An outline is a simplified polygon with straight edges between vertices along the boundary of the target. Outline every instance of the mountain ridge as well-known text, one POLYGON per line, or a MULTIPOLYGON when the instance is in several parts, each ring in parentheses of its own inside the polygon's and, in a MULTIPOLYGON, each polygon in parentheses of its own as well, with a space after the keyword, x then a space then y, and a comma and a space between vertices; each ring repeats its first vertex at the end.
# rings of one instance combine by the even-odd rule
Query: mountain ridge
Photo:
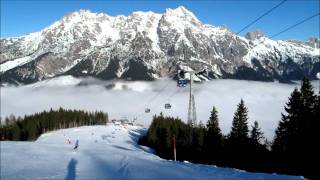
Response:
POLYGON ((320 58, 319 39, 314 38, 307 42, 272 40, 266 37, 260 32, 248 34, 246 38, 237 35, 225 27, 203 24, 193 13, 182 6, 175 9, 168 9, 162 14, 138 11, 127 16, 121 15, 113 16, 103 13, 93 13, 87 10, 80 10, 66 15, 43 30, 23 36, 10 38, 1 38, 0 71, 1 83, 26 84, 61 75, 86 76, 97 77, 101 79, 152 80, 164 77, 175 77, 179 69, 191 69, 197 72, 202 71, 202 75, 194 78, 199 81, 208 80, 215 78, 225 78, 270 81, 276 80, 283 82, 300 79, 304 76, 314 79, 316 72, 320 71, 320 58))

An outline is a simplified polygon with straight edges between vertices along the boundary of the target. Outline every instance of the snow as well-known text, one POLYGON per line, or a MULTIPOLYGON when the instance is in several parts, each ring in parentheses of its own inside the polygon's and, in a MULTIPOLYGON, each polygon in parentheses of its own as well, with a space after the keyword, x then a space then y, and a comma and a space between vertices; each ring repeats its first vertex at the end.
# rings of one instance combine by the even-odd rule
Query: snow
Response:
POLYGON ((209 37, 213 38, 213 40, 216 40, 216 38, 221 38, 226 36, 227 35, 231 35, 231 32, 226 29, 225 27, 220 27, 222 26, 217 27, 211 26, 207 24, 207 25, 202 26, 203 30, 202 32, 209 37))
POLYGON ((83 70, 82 72, 83 74, 87 74, 89 72, 87 70, 83 70))
POLYGON ((269 56, 276 56, 272 58, 282 60, 280 59, 282 58, 278 56, 287 57, 291 57, 296 63, 300 64, 303 56, 305 55, 316 56, 320 56, 320 49, 318 48, 313 48, 309 46, 302 44, 298 45, 292 42, 279 40, 277 41, 270 39, 266 37, 261 37, 261 38, 250 41, 254 44, 253 45, 246 56, 242 57, 244 61, 250 64, 252 58, 262 59, 269 58, 269 56))
POLYGON ((79 84, 82 80, 83 79, 76 78, 70 75, 66 75, 68 76, 61 76, 45 80, 32 84, 25 86, 28 87, 51 87, 68 86, 74 86, 79 84))
MULTIPOLYGON (((203 63, 215 65, 220 61, 227 64, 237 67, 238 65, 224 55, 222 47, 226 44, 232 46, 230 42, 241 44, 248 52, 241 60, 240 64, 246 64, 252 67, 251 58, 257 58, 258 60, 271 59, 277 61, 283 60, 288 57, 301 64, 303 57, 311 57, 315 62, 318 58, 313 58, 320 55, 320 48, 313 48, 302 43, 295 43, 287 41, 276 41, 263 37, 254 41, 250 41, 243 37, 235 35, 232 31, 222 26, 217 27, 207 24, 203 24, 193 13, 182 6, 173 9, 168 8, 164 13, 160 14, 149 11, 147 12, 137 11, 127 16, 122 15, 112 16, 102 13, 93 13, 87 10, 80 10, 69 14, 65 16, 60 20, 55 22, 50 26, 40 31, 23 36, 14 38, 3 38, 5 47, 9 49, 12 44, 13 51, 6 51, 1 54, 1 61, 8 61, 0 65, 0 72, 4 72, 33 60, 40 55, 45 53, 52 52, 62 57, 66 57, 67 63, 60 69, 54 73, 48 73, 44 72, 44 79, 55 76, 68 70, 76 65, 89 56, 99 52, 103 55, 108 54, 109 58, 100 58, 105 60, 115 57, 121 61, 117 76, 120 77, 127 69, 125 62, 133 55, 144 53, 143 60, 148 67, 153 67, 154 69, 166 61, 163 57, 168 51, 168 47, 173 46, 178 50, 186 45, 191 54, 197 54, 196 58, 203 63), (139 32, 145 38, 151 40, 151 48, 145 47, 135 50, 132 46, 133 41, 139 32), (212 53, 208 56, 196 51, 198 50, 206 52, 206 48, 212 49, 212 53), (198 48, 194 46, 193 38, 199 43, 198 48), (160 31, 163 36, 158 36, 160 31), (191 36, 188 35, 190 30, 191 36), (28 57, 32 54, 32 58, 28 57)), ((228 69, 221 66, 217 66, 212 68, 216 74, 220 75, 222 70, 233 74, 234 67, 228 69)), ((101 72, 107 66, 94 66, 93 73, 101 72)), ((176 54, 169 59, 176 59, 178 54, 176 54)), ((158 78, 157 74, 152 74, 153 77, 158 78)), ((101 62, 99 58, 93 58, 101 62)))
MULTIPOLYGON (((190 162, 177 162, 162 159, 137 144, 138 137, 147 132, 145 128, 134 126, 117 126, 110 124, 106 126, 87 126, 55 131, 44 134, 35 142, 15 142, 1 141, 1 179, 303 179, 302 177, 286 176, 282 176, 274 174, 256 173, 249 173, 241 170, 189 163, 190 162), (75 140, 79 140, 79 146, 77 150, 73 150, 75 140), (66 143, 70 137, 72 144, 66 143)), ((177 149, 177 155, 179 155, 179 149, 177 149)))
POLYGON ((219 75, 222 76, 222 74, 217 65, 215 63, 212 67, 213 72, 214 72, 219 75))
POLYGON ((10 61, 8 61, 0 65, 0 72, 4 72, 14 68, 18 66, 20 66, 27 63, 31 61, 33 59, 29 56, 25 56, 27 57, 18 58, 10 61))
POLYGON ((114 88, 112 89, 117 90, 127 90, 129 89, 133 91, 141 92, 151 90, 151 87, 147 84, 143 82, 140 81, 126 82, 119 81, 114 84, 114 88))
MULTIPOLYGON (((183 19, 189 21, 193 21, 195 23, 200 24, 200 22, 196 16, 191 12, 182 6, 180 6, 175 9, 168 8, 165 13, 168 19, 169 18, 174 18, 171 20, 179 19, 183 19)), ((179 23, 178 21, 168 21, 170 22, 179 23)))
POLYGON ((154 13, 150 11, 148 12, 136 11, 138 12, 134 12, 128 17, 126 22, 129 23, 130 23, 131 28, 135 28, 137 34, 139 32, 143 34, 145 32, 147 37, 152 41, 152 46, 153 50, 159 53, 161 53, 162 52, 158 44, 159 40, 158 35, 158 24, 161 17, 161 14, 154 13))

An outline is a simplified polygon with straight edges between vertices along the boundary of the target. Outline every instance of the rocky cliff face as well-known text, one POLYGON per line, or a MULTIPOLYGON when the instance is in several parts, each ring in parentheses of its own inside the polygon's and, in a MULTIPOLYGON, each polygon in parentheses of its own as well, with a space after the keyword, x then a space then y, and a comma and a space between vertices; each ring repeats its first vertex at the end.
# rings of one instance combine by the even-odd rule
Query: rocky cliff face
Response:
POLYGON ((245 38, 237 35, 224 27, 217 27, 200 22, 194 14, 183 7, 179 7, 175 9, 168 9, 162 14, 150 12, 135 12, 128 16, 119 16, 113 17, 103 13, 98 14, 83 10, 69 14, 41 31, 20 37, 8 38, 1 38, 0 70, 1 83, 12 83, 16 84, 29 83, 61 75, 86 76, 92 76, 105 79, 151 80, 163 77, 175 77, 178 69, 191 69, 197 72, 204 71, 194 79, 199 81, 214 78, 228 78, 269 81, 279 80, 284 81, 300 79, 304 76, 315 78, 316 72, 320 71, 320 57, 319 40, 314 38, 307 42, 287 41, 275 41, 266 37, 260 32, 249 33, 245 38))

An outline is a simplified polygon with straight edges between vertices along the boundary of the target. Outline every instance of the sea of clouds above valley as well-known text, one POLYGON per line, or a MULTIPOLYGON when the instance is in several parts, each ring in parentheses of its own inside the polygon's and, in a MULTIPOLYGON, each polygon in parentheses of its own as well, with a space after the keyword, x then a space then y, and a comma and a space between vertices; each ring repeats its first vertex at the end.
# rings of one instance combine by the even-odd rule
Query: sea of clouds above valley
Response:
MULTIPOLYGON (((125 82, 121 81, 111 82, 105 82, 93 80, 85 80, 84 86, 76 86, 82 80, 69 77, 61 77, 55 80, 41 82, 31 85, 15 87, 1 87, 1 116, 2 118, 11 114, 23 116, 23 115, 61 107, 73 109, 81 109, 93 111, 97 110, 101 110, 109 113, 110 119, 117 118, 127 118, 132 119, 137 116, 137 123, 149 126, 152 120, 152 116, 161 112, 169 116, 179 117, 186 121, 187 115, 189 92, 189 88, 178 88, 173 80, 161 80, 150 82, 125 82), (164 108, 164 103, 169 103, 173 106, 169 111, 164 108), (144 108, 150 108, 152 112, 148 114, 144 113, 144 108)), ((240 100, 242 98, 249 109, 249 126, 254 120, 258 121, 267 138, 271 140, 274 135, 274 131, 281 117, 281 112, 284 112, 284 106, 287 101, 290 94, 295 87, 300 87, 299 83, 295 84, 287 84, 263 82, 232 80, 215 80, 208 82, 194 85, 194 89, 197 117, 198 121, 202 121, 204 124, 208 120, 212 106, 216 106, 219 114, 220 126, 224 135, 230 131, 233 115, 240 100)), ((314 81, 314 86, 318 83, 314 81)))

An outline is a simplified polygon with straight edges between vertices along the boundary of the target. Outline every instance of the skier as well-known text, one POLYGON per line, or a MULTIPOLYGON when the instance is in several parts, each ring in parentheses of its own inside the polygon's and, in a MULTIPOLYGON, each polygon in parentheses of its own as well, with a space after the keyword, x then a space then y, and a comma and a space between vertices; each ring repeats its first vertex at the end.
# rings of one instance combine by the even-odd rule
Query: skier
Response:
POLYGON ((69 137, 67 140, 68 145, 69 144, 71 144, 71 139, 69 137))
POLYGON ((77 149, 79 145, 79 140, 77 139, 75 143, 75 145, 74 149, 77 149))

